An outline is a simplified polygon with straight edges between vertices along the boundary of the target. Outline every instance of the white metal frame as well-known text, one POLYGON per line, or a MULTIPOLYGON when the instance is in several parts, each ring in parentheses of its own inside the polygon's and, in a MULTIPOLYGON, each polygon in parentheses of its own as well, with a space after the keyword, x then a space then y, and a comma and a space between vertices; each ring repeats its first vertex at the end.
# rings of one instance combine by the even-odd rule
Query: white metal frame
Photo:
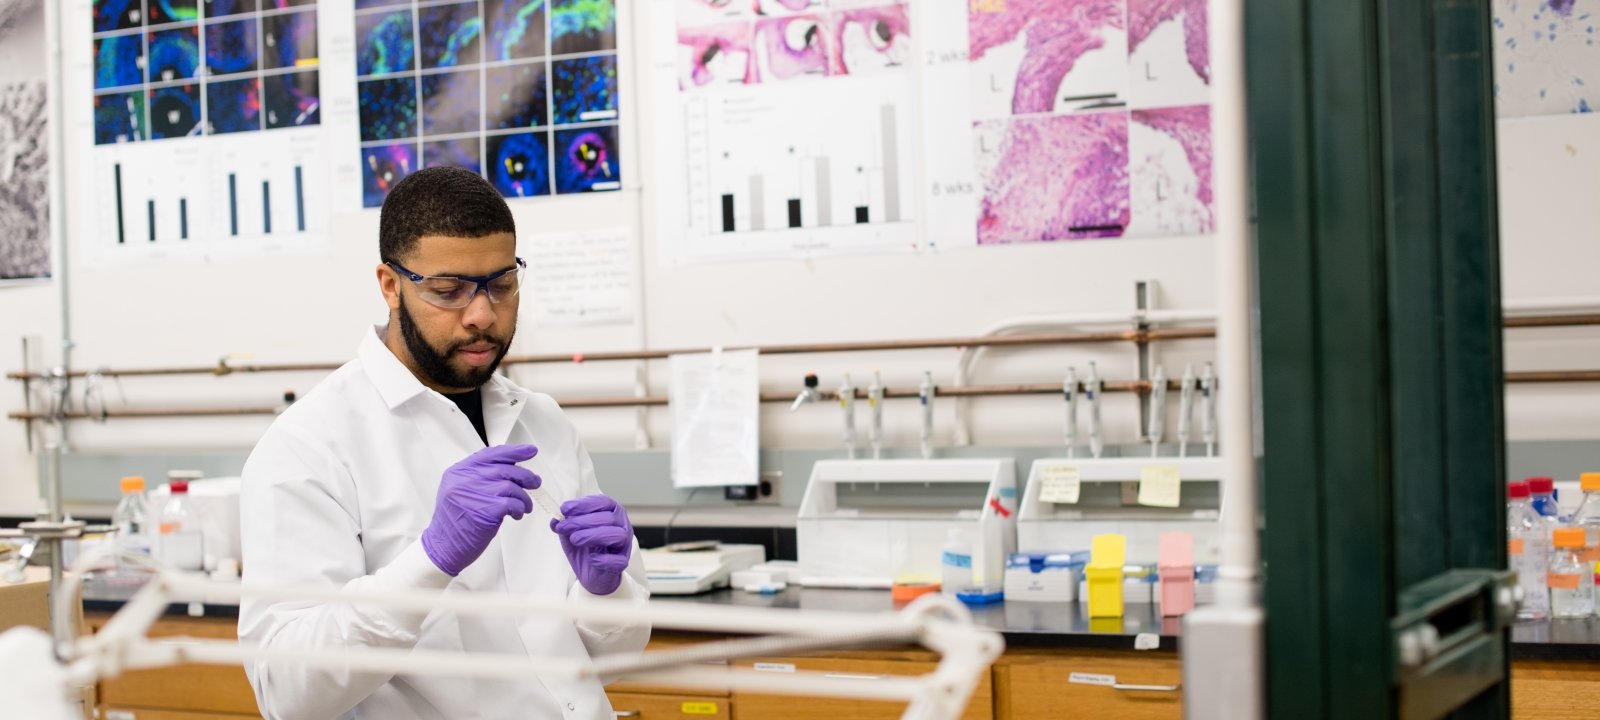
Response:
MULTIPOLYGON (((191 663, 234 665, 261 660, 296 663, 310 667, 416 674, 437 674, 522 680, 532 674, 575 679, 597 677, 604 681, 616 678, 705 690, 729 690, 908 702, 903 720, 953 720, 961 716, 982 675, 1005 648, 999 633, 976 626, 964 605, 936 594, 925 596, 896 612, 878 614, 708 606, 657 602, 642 606, 626 601, 599 599, 580 601, 422 591, 384 592, 349 592, 333 587, 285 586, 212 582, 198 575, 159 571, 97 634, 80 639, 60 650, 70 686, 82 686, 129 671, 191 663), (246 597, 259 600, 290 600, 377 606, 405 610, 448 610, 465 614, 547 618, 553 616, 608 622, 650 622, 653 626, 721 634, 746 633, 759 637, 704 643, 678 649, 593 659, 492 656, 406 649, 348 648, 342 650, 252 647, 229 641, 184 637, 148 638, 148 630, 174 602, 235 603, 246 597), (776 673, 700 664, 710 660, 743 658, 886 643, 915 643, 941 654, 935 670, 922 676, 891 677, 865 682, 858 678, 811 672, 776 673)), ((63 596, 76 598, 75 588, 63 596)))

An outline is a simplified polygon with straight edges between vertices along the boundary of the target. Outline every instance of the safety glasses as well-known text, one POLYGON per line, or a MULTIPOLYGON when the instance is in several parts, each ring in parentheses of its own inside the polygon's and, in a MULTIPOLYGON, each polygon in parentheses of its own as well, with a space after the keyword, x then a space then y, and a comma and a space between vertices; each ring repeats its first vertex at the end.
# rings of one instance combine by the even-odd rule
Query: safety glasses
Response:
POLYGON ((520 289, 521 277, 526 268, 526 262, 518 257, 515 266, 487 276, 426 276, 413 272, 393 261, 385 262, 398 273, 413 282, 423 300, 438 307, 448 309, 458 309, 468 306, 480 291, 486 293, 492 303, 498 303, 516 296, 520 289))

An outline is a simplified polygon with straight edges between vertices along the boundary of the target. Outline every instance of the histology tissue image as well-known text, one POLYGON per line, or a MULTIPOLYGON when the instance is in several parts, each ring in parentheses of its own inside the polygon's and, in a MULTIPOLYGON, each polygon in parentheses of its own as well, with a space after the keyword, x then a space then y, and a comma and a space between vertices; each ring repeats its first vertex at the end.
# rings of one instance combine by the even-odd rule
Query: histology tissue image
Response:
POLYGON ((1132 208, 1131 233, 1168 235, 1209 233, 1213 228, 1212 149, 1209 105, 1132 110, 1129 142, 1132 208))
MULTIPOLYGON (((1053 111, 1058 104, 1057 90, 1078 61, 1087 53, 1105 46, 1107 37, 1125 33, 1126 0, 1008 0, 996 11, 993 4, 973 5, 969 15, 969 54, 974 68, 973 77, 980 88, 1005 84, 1010 93, 1010 113, 1016 115, 1053 111), (1005 53, 991 52, 1021 44, 1021 64, 1010 64, 1002 59, 1005 53)), ((1110 79, 1109 90, 1125 85, 1126 77, 1110 79)))
POLYGON ((680 87, 686 89, 722 84, 750 84, 865 73, 904 66, 911 58, 910 22, 906 3, 878 3, 829 10, 816 3, 791 7, 812 11, 778 15, 752 14, 750 20, 726 20, 700 25, 681 23, 677 33, 680 87))
POLYGON ((979 244, 1036 242, 1123 235, 1130 219, 1128 136, 1128 113, 1118 111, 1065 115, 1041 115, 1004 120, 983 121, 976 124, 977 164, 984 185, 977 232, 979 244))
POLYGON ((1504 117, 1600 112, 1600 0, 1494 0, 1492 26, 1495 55, 1495 98, 1497 116, 1504 117))
POLYGON ((48 135, 46 131, 48 119, 46 82, 0 82, 0 279, 44 277, 50 275, 48 203, 48 135))

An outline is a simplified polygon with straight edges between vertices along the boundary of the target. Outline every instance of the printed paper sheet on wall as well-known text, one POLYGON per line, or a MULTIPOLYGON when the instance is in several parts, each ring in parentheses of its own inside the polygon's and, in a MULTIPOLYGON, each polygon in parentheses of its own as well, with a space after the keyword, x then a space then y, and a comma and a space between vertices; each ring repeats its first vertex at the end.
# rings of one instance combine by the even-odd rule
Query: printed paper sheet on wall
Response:
POLYGON ((314 0, 97 0, 74 3, 66 16, 69 87, 90 101, 69 127, 69 141, 92 147, 79 176, 79 197, 94 200, 81 206, 95 218, 85 242, 85 260, 92 264, 322 250, 329 209, 325 202, 329 181, 326 138, 320 127, 323 103, 318 7, 314 0))
POLYGON ((465 167, 485 176, 507 199, 619 190, 625 181, 619 150, 619 94, 618 11, 616 0, 469 0, 454 2, 419 2, 415 0, 356 0, 354 32, 359 117, 361 204, 378 208, 395 183, 417 169, 437 165, 465 167))

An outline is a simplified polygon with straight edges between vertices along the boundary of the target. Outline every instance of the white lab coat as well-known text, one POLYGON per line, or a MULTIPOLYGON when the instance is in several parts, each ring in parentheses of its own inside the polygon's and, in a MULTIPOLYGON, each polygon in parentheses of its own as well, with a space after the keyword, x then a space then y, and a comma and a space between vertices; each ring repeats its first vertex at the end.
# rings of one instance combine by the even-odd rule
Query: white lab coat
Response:
MULTIPOLYGON (((580 586, 543 512, 537 508, 520 522, 507 519, 484 554, 454 579, 435 568, 418 540, 430 520, 443 470, 484 446, 470 422, 449 399, 424 387, 381 341, 382 327, 366 335, 355 358, 324 380, 275 420, 244 466, 241 494, 244 580, 251 583, 328 585, 369 592, 391 588, 448 588, 449 592, 482 592, 579 599, 590 595, 580 586)), ((262 713, 271 720, 487 718, 492 719, 612 720, 613 713, 600 683, 538 676, 515 682, 440 675, 394 675, 318 670, 282 663, 254 662, 245 665, 262 713)), ((567 620, 474 616, 439 610, 421 613, 306 602, 264 602, 245 599, 240 608, 240 641, 272 648, 338 648, 359 646, 583 658, 642 650, 651 631, 647 623, 612 625, 567 620)), ((573 426, 552 399, 497 377, 483 387, 485 424, 490 445, 527 442, 539 446, 538 456, 526 463, 557 502, 600 492, 590 459, 573 426)), ((636 541, 632 561, 619 589, 612 595, 642 604, 649 598, 636 541)))

